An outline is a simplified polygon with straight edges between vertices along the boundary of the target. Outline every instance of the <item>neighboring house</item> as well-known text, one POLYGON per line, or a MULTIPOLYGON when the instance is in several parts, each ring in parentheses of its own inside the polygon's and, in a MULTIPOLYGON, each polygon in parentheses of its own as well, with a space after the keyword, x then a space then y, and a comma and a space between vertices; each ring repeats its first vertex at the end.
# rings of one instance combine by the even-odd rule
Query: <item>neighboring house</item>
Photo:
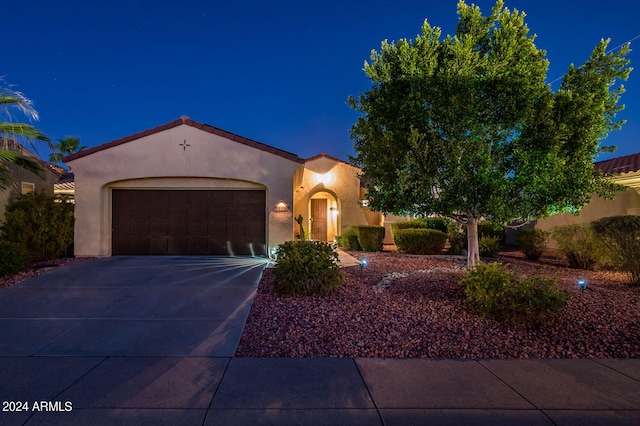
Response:
POLYGON ((45 162, 32 153, 19 143, 13 140, 8 140, 0 139, 1 148, 23 153, 21 154, 31 157, 40 163, 43 169, 42 173, 42 177, 21 167, 11 164, 6 165, 13 176, 13 182, 10 187, 4 190, 0 191, 0 218, 4 218, 5 209, 8 204, 19 196, 32 192, 39 192, 43 191, 47 194, 54 195, 54 185, 63 173, 63 170, 59 167, 45 162))
POLYGON ((65 196, 70 202, 74 203, 75 186, 74 177, 74 173, 69 171, 63 170, 63 174, 54 185, 54 194, 65 196))
POLYGON ((549 231, 556 226, 572 224, 588 223, 601 218, 620 215, 640 215, 640 153, 628 155, 594 163, 595 168, 610 176, 614 182, 628 187, 626 191, 618 193, 612 201, 594 195, 591 202, 587 205, 576 215, 565 213, 554 215, 534 222, 536 228, 549 231))
POLYGON ((183 117, 173 122, 67 156, 63 160, 74 172, 75 221, 75 255, 80 256, 189 254, 240 255, 266 255, 270 249, 285 241, 293 240, 298 229, 293 217, 303 215, 305 227, 317 240, 330 241, 350 226, 364 224, 382 224, 382 217, 362 207, 363 190, 358 177, 359 169, 345 162, 322 154, 304 161, 294 154, 183 117))

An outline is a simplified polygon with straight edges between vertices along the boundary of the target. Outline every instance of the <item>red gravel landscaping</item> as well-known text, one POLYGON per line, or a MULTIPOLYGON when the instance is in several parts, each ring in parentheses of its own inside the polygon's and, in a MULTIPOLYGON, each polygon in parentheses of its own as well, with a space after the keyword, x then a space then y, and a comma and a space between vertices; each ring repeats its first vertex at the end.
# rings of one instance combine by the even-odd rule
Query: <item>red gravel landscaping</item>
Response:
POLYGON ((516 274, 525 275, 539 273, 556 278, 559 286, 571 291, 571 296, 562 313, 539 324, 508 325, 487 319, 470 311, 464 302, 464 289, 457 284, 464 272, 464 261, 445 257, 411 256, 393 252, 371 253, 352 252, 355 257, 368 259, 369 263, 362 271, 359 266, 344 268, 345 281, 331 296, 286 298, 274 295, 272 270, 265 270, 236 354, 240 357, 368 357, 419 358, 576 358, 640 357, 640 288, 625 284, 627 277, 622 273, 603 271, 582 271, 551 264, 541 264, 511 257, 500 257, 516 274), (577 278, 586 278, 592 291, 580 291, 577 287, 577 278))

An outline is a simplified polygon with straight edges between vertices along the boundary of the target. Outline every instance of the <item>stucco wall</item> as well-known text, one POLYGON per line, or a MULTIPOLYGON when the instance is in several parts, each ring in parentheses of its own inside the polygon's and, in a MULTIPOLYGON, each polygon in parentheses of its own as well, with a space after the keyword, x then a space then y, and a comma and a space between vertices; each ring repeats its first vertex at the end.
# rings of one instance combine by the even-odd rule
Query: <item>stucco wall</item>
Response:
MULTIPOLYGON (((535 227, 546 231, 550 231, 556 226, 584 223, 588 223, 601 218, 606 217, 631 214, 640 215, 640 195, 636 189, 631 188, 619 194, 612 200, 608 200, 594 195, 590 203, 583 208, 578 215, 573 215, 569 213, 564 213, 555 215, 536 221, 535 227)), ((556 248, 555 242, 551 239, 549 247, 556 248)))
MULTIPOLYGON (((337 203, 336 232, 337 236, 355 225, 381 225, 381 215, 370 211, 359 206, 358 202, 361 198, 360 180, 357 175, 360 169, 344 162, 328 157, 320 156, 307 161, 304 166, 298 172, 294 181, 294 216, 302 215, 304 219, 304 225, 308 232, 310 228, 309 218, 310 214, 310 199, 320 192, 326 192, 332 195, 337 203)), ((328 239, 332 240, 334 234, 330 234, 328 239)), ((295 223, 295 231, 298 232, 298 225, 295 223)))
POLYGON ((268 220, 267 239, 269 246, 274 246, 284 241, 292 239, 293 219, 292 212, 274 212, 273 208, 281 199, 291 207, 293 201, 292 178, 300 163, 222 137, 187 125, 181 125, 72 160, 67 163, 75 173, 76 222, 75 233, 75 252, 77 256, 109 256, 111 252, 111 188, 206 189, 243 188, 265 188, 267 195, 266 207, 268 220), (183 147, 185 141, 189 146, 183 147))
POLYGON ((36 174, 15 165, 8 165, 13 181, 11 185, 4 190, 0 191, 0 219, 4 219, 5 206, 22 194, 22 182, 34 184, 34 192, 43 192, 49 195, 53 195, 54 191, 54 183, 58 180, 60 176, 48 168, 43 168, 43 175, 44 179, 36 174))

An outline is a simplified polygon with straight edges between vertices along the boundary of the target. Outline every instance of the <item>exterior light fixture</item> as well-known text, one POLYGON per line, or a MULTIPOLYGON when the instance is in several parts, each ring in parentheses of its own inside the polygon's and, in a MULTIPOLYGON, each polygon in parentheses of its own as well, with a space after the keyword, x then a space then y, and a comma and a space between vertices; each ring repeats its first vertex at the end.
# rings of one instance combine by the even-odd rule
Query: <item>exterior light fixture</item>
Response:
POLYGON ((338 215, 338 211, 337 207, 332 207, 328 210, 330 210, 334 216, 337 216, 338 215))
POLYGON ((274 211, 277 212, 284 212, 289 211, 289 207, 288 206, 284 201, 285 200, 280 200, 276 205, 274 208, 274 211))
POLYGON ((367 199, 363 199, 358 201, 358 205, 363 208, 365 208, 369 207, 369 200, 367 199))
POLYGON ((588 287, 587 282, 586 280, 581 278, 582 279, 578 279, 577 283, 579 288, 581 289, 581 292, 583 292, 586 290, 594 291, 592 288, 588 287))
POLYGON ((361 270, 368 264, 368 261, 366 259, 362 259, 364 260, 361 260, 360 264, 361 270))

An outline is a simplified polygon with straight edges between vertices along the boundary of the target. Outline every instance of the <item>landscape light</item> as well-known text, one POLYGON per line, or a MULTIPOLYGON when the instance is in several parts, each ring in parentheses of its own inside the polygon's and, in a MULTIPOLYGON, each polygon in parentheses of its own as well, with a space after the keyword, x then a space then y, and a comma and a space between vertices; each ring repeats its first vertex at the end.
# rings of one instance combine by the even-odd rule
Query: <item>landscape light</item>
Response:
POLYGON ((365 259, 361 260, 360 265, 362 270, 368 263, 369 262, 365 259))
POLYGON ((579 279, 577 283, 580 288, 583 293, 584 291, 587 286, 587 281, 584 279, 579 279))

